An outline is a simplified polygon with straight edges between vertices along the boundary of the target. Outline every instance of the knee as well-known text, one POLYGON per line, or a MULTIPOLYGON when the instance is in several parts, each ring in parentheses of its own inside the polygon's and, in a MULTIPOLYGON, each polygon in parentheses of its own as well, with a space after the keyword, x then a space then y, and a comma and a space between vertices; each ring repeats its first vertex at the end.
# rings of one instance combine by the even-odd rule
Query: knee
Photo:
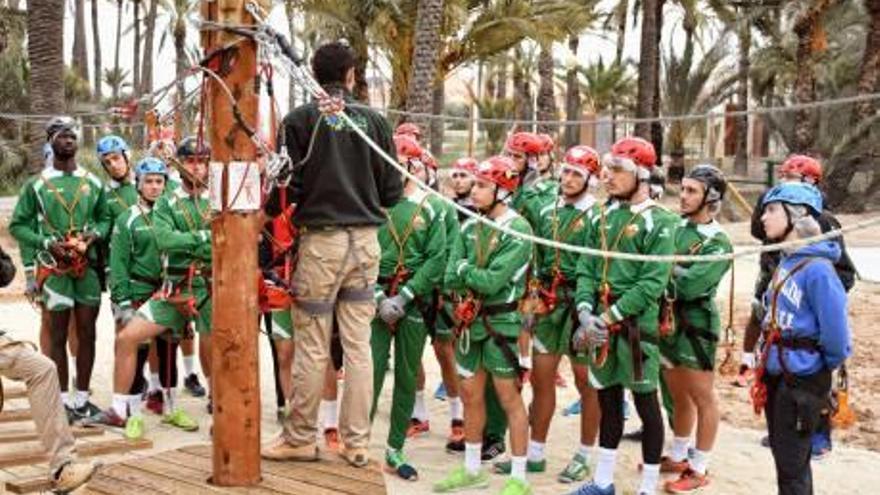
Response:
POLYGON ((460 383, 459 391, 462 401, 469 406, 476 406, 484 403, 484 391, 470 383, 464 381, 460 383))

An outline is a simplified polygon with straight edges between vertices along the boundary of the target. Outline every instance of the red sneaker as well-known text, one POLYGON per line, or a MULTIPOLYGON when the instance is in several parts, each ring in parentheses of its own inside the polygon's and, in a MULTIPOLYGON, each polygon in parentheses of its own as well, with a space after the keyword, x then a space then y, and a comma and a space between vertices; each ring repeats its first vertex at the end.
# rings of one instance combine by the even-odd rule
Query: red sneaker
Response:
POLYGON ((668 481, 664 484, 664 488, 667 493, 676 494, 681 494, 692 493, 709 484, 708 473, 701 475, 689 468, 682 472, 678 480, 668 481))
POLYGON ((406 437, 408 438, 412 438, 423 435, 428 433, 430 429, 429 421, 420 421, 414 418, 411 418, 410 425, 407 430, 406 437))
POLYGON ((324 430, 324 438, 325 444, 328 449, 333 452, 339 452, 339 443, 338 430, 335 428, 328 428, 324 430))
POLYGON ((680 461, 673 461, 670 457, 666 456, 661 456, 660 471, 662 473, 675 473, 677 474, 682 473, 690 469, 689 463, 687 459, 680 461))
POLYGON ((157 415, 163 415, 164 403, 164 396, 161 390, 155 390, 147 394, 146 405, 146 409, 152 412, 157 415))

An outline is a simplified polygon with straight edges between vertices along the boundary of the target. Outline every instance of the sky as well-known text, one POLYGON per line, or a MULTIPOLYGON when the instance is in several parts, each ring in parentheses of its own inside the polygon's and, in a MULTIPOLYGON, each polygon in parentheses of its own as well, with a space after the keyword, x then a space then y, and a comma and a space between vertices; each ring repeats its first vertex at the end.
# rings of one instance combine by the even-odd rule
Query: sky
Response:
MULTIPOLYGON (((160 11, 155 38, 154 88, 160 87, 174 80, 174 52, 170 34, 160 51, 161 30, 168 30, 169 18, 160 11)), ((102 50, 102 63, 105 70, 113 67, 117 12, 116 3, 106 0, 99 0, 100 20, 99 32, 102 50)), ((577 62, 582 65, 588 65, 602 57, 607 61, 613 59, 616 46, 615 39, 586 33, 581 39, 577 62)), ((132 75, 133 43, 133 32, 127 29, 133 20, 133 14, 130 2, 125 2, 123 10, 123 38, 120 45, 120 65, 132 75)), ((676 46, 682 45, 680 23, 681 17, 674 8, 667 7, 664 28, 664 48, 671 38, 676 46)), ((74 13, 73 1, 69 1, 64 11, 65 19, 64 41, 65 59, 68 64, 72 56, 74 13)), ((630 12, 628 29, 625 44, 625 57, 637 59, 639 50, 639 26, 633 26, 631 22, 632 12, 630 12)), ((283 3, 275 2, 269 21, 280 32, 287 33, 287 23, 283 3)), ((86 31, 91 75, 93 53, 92 46, 91 7, 90 0, 86 0, 86 31)), ((286 111, 288 84, 283 74, 278 76, 282 80, 276 82, 277 98, 282 111, 286 111)), ((561 63, 571 63, 567 48, 561 43, 554 47, 555 58, 561 63)), ((188 43, 198 42, 198 31, 191 25, 187 32, 188 43)), ((599 9, 608 9, 615 4, 614 0, 601 0, 599 9)), ((473 76, 465 68, 458 76, 468 80, 473 76)), ((191 78, 187 87, 194 88, 198 81, 191 78)), ((105 95, 110 93, 110 88, 104 85, 103 90, 105 95)), ((390 76, 390 70, 385 70, 386 76, 390 76)), ((147 13, 141 12, 142 17, 147 13)))

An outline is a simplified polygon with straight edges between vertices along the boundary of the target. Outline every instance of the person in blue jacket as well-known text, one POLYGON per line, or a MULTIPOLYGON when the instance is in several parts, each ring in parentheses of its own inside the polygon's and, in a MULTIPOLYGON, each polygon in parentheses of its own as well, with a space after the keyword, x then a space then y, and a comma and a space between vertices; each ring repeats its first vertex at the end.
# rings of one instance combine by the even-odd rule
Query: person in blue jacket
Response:
MULTIPOLYGON (((783 251, 781 260, 763 297, 765 315, 762 322, 763 338, 762 351, 764 371, 763 382, 767 391, 765 409, 770 445, 776 466, 778 490, 783 495, 812 494, 811 455, 811 437, 824 410, 830 407, 828 399, 831 386, 831 372, 842 364, 851 353, 851 334, 848 322, 846 292, 832 265, 841 257, 840 245, 831 239, 783 251)), ((801 183, 785 183, 772 188, 763 200, 764 212, 761 219, 769 238, 775 243, 813 237, 822 233, 817 219, 823 209, 821 193, 814 186, 801 183)))

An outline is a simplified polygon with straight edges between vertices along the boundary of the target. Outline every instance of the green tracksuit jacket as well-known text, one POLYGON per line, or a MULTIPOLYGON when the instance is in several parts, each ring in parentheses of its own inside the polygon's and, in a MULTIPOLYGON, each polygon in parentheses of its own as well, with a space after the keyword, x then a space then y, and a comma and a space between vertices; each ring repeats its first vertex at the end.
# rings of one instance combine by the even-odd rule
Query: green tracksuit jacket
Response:
POLYGON ((173 281, 181 279, 192 262, 197 262, 203 271, 210 271, 212 259, 211 255, 210 204, 206 193, 194 198, 181 187, 167 196, 163 196, 157 201, 153 215, 155 222, 158 249, 163 255, 168 278, 173 281))
POLYGON ((122 213, 116 220, 110 245, 110 283, 111 301, 123 308, 131 306, 133 301, 142 302, 150 298, 161 284, 162 274, 162 267, 155 228, 154 212, 149 206, 135 204, 122 213))

